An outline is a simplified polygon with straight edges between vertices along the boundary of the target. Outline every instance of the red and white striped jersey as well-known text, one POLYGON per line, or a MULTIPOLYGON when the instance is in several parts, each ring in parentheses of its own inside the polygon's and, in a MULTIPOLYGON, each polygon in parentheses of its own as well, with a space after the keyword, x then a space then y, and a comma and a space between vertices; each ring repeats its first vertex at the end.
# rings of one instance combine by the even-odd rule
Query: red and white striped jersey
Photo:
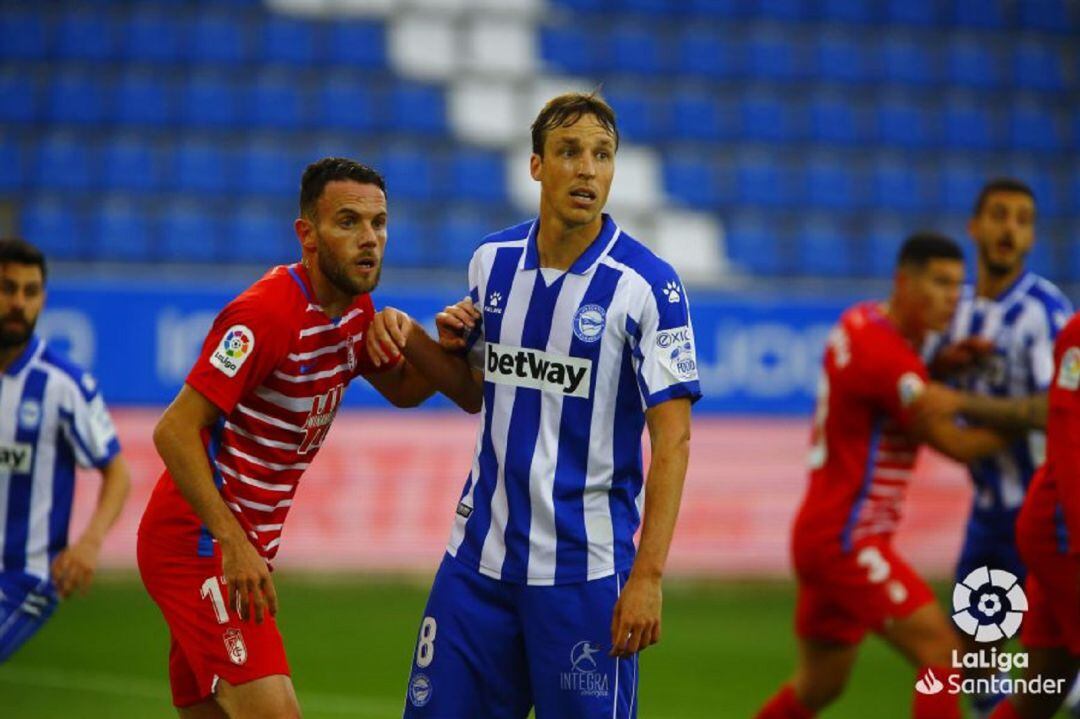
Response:
POLYGON ((830 334, 824 358, 810 452, 810 483, 795 523, 794 542, 796 548, 840 547, 845 553, 867 538, 891 538, 900 520, 907 487, 914 468, 919 443, 910 436, 911 406, 928 380, 927 370, 915 351, 876 304, 864 303, 847 310, 830 334))
MULTIPOLYGON (((316 302, 306 270, 300 263, 275 267, 228 305, 216 318, 197 361, 185 381, 222 411, 220 422, 203 432, 204 445, 221 495, 261 555, 270 561, 278 551, 283 526, 300 478, 322 446, 349 382, 358 375, 383 371, 389 367, 374 368, 363 349, 363 338, 376 312, 369 294, 362 295, 338 318, 330 318, 316 302)), ((213 539, 181 495, 167 470, 158 481, 139 530, 152 541, 188 546, 196 542, 199 555, 208 556, 213 553, 213 539)))

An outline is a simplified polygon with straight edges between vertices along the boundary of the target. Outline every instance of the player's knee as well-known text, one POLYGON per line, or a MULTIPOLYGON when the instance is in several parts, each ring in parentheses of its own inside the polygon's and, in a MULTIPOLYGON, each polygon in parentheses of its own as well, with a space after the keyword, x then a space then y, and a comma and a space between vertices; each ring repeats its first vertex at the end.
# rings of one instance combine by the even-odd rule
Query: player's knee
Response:
POLYGON ((818 712, 834 702, 842 695, 847 683, 847 675, 839 675, 834 673, 808 672, 799 671, 794 677, 792 684, 796 697, 803 706, 814 712, 818 712))

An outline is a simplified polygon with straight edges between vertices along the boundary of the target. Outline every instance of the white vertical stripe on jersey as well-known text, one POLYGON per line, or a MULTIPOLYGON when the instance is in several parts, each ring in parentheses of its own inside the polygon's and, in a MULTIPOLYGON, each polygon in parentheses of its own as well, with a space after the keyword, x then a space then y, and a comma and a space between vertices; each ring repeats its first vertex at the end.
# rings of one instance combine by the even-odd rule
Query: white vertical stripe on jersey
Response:
MULTIPOLYGON (((49 516, 53 503, 57 443, 42 431, 34 450, 35 456, 34 460, 30 500, 25 572, 34 576, 49 577, 48 554, 49 532, 49 516)), ((59 373, 38 365, 40 369, 47 371, 49 375, 41 403, 40 428, 57 426, 59 420, 60 393, 64 390, 59 373)))
MULTIPOLYGON (((20 382, 16 391, 14 382, 8 380, 3 392, 0 392, 0 417, 14 418, 18 416, 18 406, 21 400, 22 386, 20 382)), ((6 522, 8 514, 8 501, 10 489, 10 480, 0 484, 0 557, 3 557, 6 537, 6 522)), ((0 443, 12 445, 15 441, 17 422, 13 421, 0 421, 0 443)), ((0 373, 0 383, 4 376, 0 373)))

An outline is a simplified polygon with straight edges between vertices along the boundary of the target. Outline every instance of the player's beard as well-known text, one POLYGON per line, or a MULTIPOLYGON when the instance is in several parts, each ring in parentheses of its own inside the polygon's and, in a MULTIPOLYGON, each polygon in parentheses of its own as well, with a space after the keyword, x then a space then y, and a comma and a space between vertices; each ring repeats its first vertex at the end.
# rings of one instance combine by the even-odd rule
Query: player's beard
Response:
POLYGON ((28 319, 20 312, 13 312, 4 317, 0 326, 0 350, 5 350, 23 345, 28 342, 33 333, 36 323, 36 318, 32 321, 28 319), (8 323, 12 320, 20 320, 23 324, 23 329, 18 330, 8 329, 8 323))
POLYGON ((327 244, 319 236, 317 240, 318 248, 318 264, 321 272, 339 291, 352 296, 368 293, 375 289, 381 277, 381 262, 373 255, 378 263, 375 275, 370 281, 358 280, 349 275, 346 263, 339 260, 331 251, 327 244))
MULTIPOLYGON (((998 277, 1003 277, 1008 275, 1014 271, 1019 264, 1023 263, 1027 255, 1026 251, 1022 252, 1018 251, 1011 260, 1001 261, 995 260, 991 255, 991 243, 980 244, 980 252, 982 264, 991 275, 998 277)), ((1016 242, 1015 238, 1009 236, 1015 247, 1016 242)))

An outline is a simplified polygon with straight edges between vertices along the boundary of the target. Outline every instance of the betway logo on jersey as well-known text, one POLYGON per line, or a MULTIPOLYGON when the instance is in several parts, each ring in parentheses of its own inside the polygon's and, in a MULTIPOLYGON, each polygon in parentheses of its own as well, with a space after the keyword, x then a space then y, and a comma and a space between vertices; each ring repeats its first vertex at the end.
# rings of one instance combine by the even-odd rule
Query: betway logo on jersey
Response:
POLYGON ((19 473, 29 472, 32 464, 32 445, 25 443, 0 443, 0 472, 19 473))
POLYGON ((498 384, 525 387, 575 397, 588 397, 590 388, 591 361, 585 359, 565 356, 532 349, 489 343, 486 346, 485 379, 498 384))

